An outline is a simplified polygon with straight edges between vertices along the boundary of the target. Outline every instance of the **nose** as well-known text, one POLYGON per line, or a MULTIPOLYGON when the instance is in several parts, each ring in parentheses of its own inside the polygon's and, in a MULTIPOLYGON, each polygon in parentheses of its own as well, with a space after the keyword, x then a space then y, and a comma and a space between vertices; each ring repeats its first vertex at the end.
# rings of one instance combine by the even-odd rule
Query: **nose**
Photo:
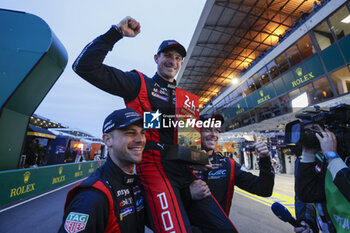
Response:
POLYGON ((139 133, 138 132, 134 138, 134 140, 135 142, 144 144, 146 141, 146 139, 145 134, 139 133))
POLYGON ((175 64, 176 58, 175 56, 170 56, 168 60, 171 64, 175 64))
POLYGON ((217 129, 213 128, 210 130, 210 135, 218 137, 219 133, 218 133, 217 129))

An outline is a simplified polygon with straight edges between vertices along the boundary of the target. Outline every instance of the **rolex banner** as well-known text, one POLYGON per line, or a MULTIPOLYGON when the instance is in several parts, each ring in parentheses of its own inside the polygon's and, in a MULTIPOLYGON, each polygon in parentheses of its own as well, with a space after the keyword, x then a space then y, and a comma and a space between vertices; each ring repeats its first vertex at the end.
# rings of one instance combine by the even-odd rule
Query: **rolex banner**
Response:
POLYGON ((177 144, 183 146, 195 149, 200 150, 201 145, 199 128, 196 125, 196 123, 199 119, 199 96, 195 95, 180 88, 176 88, 176 102, 175 119, 177 123, 177 126, 175 130, 175 138, 177 138, 177 144))
POLYGON ((26 198, 37 195, 62 186, 72 182, 86 177, 95 171, 95 169, 101 166, 103 161, 88 161, 90 162, 70 163, 48 166, 39 167, 35 168, 19 169, 3 171, 0 171, 0 180, 2 181, 2 185, 0 195, 0 207, 14 203, 26 198))

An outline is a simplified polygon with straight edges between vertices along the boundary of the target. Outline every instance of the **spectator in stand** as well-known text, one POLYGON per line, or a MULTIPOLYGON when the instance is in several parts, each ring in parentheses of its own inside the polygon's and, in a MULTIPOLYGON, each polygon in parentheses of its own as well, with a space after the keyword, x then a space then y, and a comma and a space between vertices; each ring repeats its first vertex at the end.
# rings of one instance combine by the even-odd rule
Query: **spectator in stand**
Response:
POLYGON ((314 1, 314 5, 312 9, 314 12, 318 11, 321 5, 316 2, 318 1, 314 1))
POLYGON ((281 42, 284 38, 285 37, 281 34, 279 34, 279 42, 281 42))

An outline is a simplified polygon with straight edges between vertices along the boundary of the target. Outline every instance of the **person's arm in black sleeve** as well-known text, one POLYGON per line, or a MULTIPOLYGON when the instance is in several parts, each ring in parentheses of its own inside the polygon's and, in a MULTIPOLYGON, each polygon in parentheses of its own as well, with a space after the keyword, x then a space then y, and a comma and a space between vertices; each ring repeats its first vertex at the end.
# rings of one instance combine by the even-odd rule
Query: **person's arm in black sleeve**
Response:
POLYGON ((350 203, 350 168, 345 165, 344 161, 340 158, 336 158, 334 159, 333 159, 329 162, 328 169, 331 173, 333 178, 334 183, 338 188, 339 190, 350 203))
POLYGON ((80 224, 80 228, 84 228, 83 232, 94 233, 99 233, 104 231, 108 223, 109 211, 109 206, 107 197, 101 192, 97 190, 91 188, 80 191, 73 199, 67 207, 65 211, 62 224, 58 232, 63 233, 69 232, 64 228, 75 227, 71 225, 80 224))
POLYGON ((274 181, 274 173, 269 156, 260 158, 259 163, 260 172, 258 177, 249 172, 243 171, 238 163, 235 162, 235 185, 244 190, 257 195, 265 197, 271 196, 273 191, 274 181))
POLYGON ((73 64, 73 70, 81 77, 93 85, 111 94, 123 97, 128 102, 134 99, 139 92, 141 84, 140 78, 136 72, 125 72, 110 66, 103 64, 105 58, 108 52, 112 50, 115 43, 120 40, 123 36, 114 26, 108 32, 98 37, 86 46, 73 64))
POLYGON ((315 155, 310 153, 304 153, 303 151, 302 157, 303 155, 301 162, 300 162, 298 171, 295 183, 296 189, 296 194, 302 202, 311 203, 325 202, 325 196, 325 171, 316 172, 316 168, 315 155))

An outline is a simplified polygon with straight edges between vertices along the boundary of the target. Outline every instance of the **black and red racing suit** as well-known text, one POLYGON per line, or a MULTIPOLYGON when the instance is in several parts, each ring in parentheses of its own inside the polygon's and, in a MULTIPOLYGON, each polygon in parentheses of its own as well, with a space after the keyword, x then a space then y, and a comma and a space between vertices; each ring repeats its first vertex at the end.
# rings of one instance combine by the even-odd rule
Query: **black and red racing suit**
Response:
MULTIPOLYGON (((169 145, 174 144, 174 128, 169 128, 152 129, 146 131, 147 144, 143 155, 142 162, 137 167, 137 173, 144 187, 149 208, 152 218, 152 228, 158 232, 191 232, 191 225, 198 226, 204 232, 212 232, 216 230, 223 232, 236 232, 235 228, 213 197, 209 197, 199 201, 193 201, 191 210, 187 216, 180 194, 184 190, 188 190, 188 186, 195 178, 184 162, 168 161, 164 159, 164 145, 169 145)), ((111 51, 115 43, 123 37, 113 26, 107 33, 98 37, 86 46, 73 65, 73 70, 83 78, 95 86, 111 94, 122 97, 128 107, 132 108, 143 116, 143 112, 157 111, 158 110, 164 115, 170 116, 175 114, 175 96, 176 82, 170 83, 160 77, 157 73, 151 79, 139 72, 134 71, 130 72, 125 72, 110 66, 103 64, 105 57, 109 51, 111 51)))
POLYGON ((209 159, 210 159, 213 168, 208 173, 206 181, 211 192, 224 210, 228 216, 229 215, 234 189, 234 185, 253 194, 265 197, 271 196, 272 194, 274 183, 274 171, 269 157, 259 158, 259 168, 260 172, 258 177, 249 172, 242 170, 240 165, 233 159, 224 156, 220 153, 213 152, 209 159))
POLYGON ((142 189, 139 179, 136 175, 129 175, 124 172, 108 158, 104 165, 96 170, 86 179, 74 187, 68 192, 65 205, 65 210, 62 224, 58 232, 60 233, 75 232, 98 233, 104 232, 107 233, 143 233, 145 229, 144 224, 144 207, 142 189))

